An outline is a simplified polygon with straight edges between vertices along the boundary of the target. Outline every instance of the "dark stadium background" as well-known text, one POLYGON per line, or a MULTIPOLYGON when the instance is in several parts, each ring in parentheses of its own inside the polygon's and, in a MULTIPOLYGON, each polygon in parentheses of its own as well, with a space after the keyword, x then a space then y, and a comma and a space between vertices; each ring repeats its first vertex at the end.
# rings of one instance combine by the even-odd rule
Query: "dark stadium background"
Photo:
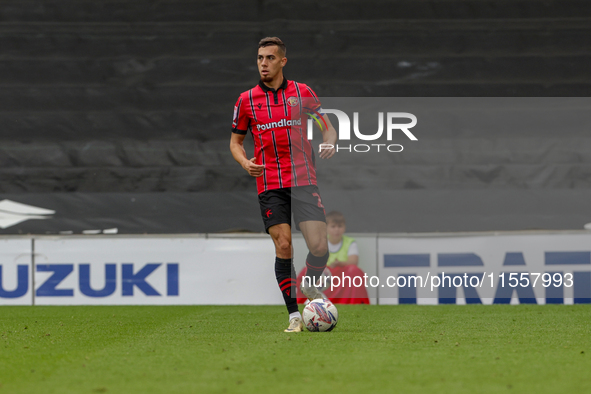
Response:
MULTIPOLYGON (((26 221, 0 231, 6 234, 27 233, 40 234, 115 228, 121 233, 205 233, 238 230, 262 232, 254 183, 234 161, 228 149, 233 106, 239 93, 257 83, 255 56, 258 40, 266 36, 280 36, 288 46, 286 77, 311 85, 319 96, 366 97, 587 97, 591 92, 591 2, 579 0, 468 0, 264 1, 32 0, 7 0, 0 3, 0 198, 57 211, 51 219, 26 221)), ((387 169, 372 171, 377 191, 390 195, 388 208, 414 205, 417 209, 398 209, 398 220, 377 221, 375 231, 460 231, 533 229, 578 229, 591 220, 591 166, 588 159, 591 134, 559 129, 558 136, 568 143, 567 160, 551 160, 557 135, 532 133, 503 137, 509 149, 486 163, 462 161, 460 172, 466 175, 452 184, 398 172, 399 179, 377 188, 387 169), (522 179, 524 166, 542 174, 535 183, 522 179), (540 152, 525 162, 515 162, 523 149, 540 152), (424 208, 436 200, 439 210, 424 208)), ((459 158, 481 146, 483 135, 460 135, 454 153, 459 158)), ((352 214, 348 231, 365 231, 352 214)), ((430 165, 457 169, 458 164, 433 160, 430 165)), ((402 165, 413 166, 414 155, 400 157, 402 165)), ((350 212, 355 205, 336 207, 350 212)))

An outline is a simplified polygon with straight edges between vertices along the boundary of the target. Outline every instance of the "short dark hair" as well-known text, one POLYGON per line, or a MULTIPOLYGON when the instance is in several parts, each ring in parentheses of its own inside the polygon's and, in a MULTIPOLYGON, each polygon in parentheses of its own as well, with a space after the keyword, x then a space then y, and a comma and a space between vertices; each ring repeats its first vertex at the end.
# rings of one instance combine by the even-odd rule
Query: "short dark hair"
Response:
POLYGON ((280 54, 285 57, 286 51, 286 47, 282 40, 280 38, 276 37, 266 37, 261 40, 260 40, 258 48, 267 47, 267 46, 276 45, 279 49, 280 54))
POLYGON ((331 211, 326 215, 326 219, 327 223, 334 223, 338 225, 346 225, 345 217, 344 216, 341 212, 337 211, 331 211))

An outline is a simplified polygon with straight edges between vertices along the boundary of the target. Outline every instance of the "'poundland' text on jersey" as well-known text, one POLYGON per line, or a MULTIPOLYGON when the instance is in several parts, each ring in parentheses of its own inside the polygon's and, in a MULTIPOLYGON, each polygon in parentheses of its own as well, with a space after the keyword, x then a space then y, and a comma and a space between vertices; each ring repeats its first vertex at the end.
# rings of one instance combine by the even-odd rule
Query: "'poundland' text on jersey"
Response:
POLYGON ((301 119, 295 119, 291 120, 287 119, 283 118, 285 119, 282 119, 278 122, 274 122, 263 124, 257 124, 257 130, 266 130, 272 128, 282 127, 289 126, 301 126, 301 119))

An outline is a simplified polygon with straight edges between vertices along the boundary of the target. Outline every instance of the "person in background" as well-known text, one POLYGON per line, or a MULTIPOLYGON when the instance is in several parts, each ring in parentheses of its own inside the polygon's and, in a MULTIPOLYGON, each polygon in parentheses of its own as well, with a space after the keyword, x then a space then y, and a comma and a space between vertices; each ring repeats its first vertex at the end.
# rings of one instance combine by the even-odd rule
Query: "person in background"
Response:
MULTIPOLYGON (((326 215, 328 239, 328 248, 330 254, 327 263, 327 269, 332 276, 345 277, 351 277, 351 281, 358 276, 363 278, 364 272, 358 267, 359 257, 359 253, 357 243, 355 239, 344 234, 346 231, 346 224, 344 215, 340 212, 336 211, 332 211, 326 215)), ((369 304, 369 299, 367 290, 364 286, 356 287, 347 283, 338 287, 331 289, 329 280, 327 287, 322 288, 324 295, 334 303, 343 304, 369 304)), ((300 284, 304 275, 305 275, 305 267, 300 273, 297 279, 298 291, 298 303, 305 303, 306 297, 300 292, 300 284)), ((358 279, 355 283, 360 283, 358 279)))
POLYGON ((344 235, 346 228, 346 224, 344 216, 341 212, 333 211, 326 216, 329 247, 330 256, 327 262, 327 266, 339 267, 345 267, 351 265, 357 266, 359 260, 357 243, 354 238, 344 235))

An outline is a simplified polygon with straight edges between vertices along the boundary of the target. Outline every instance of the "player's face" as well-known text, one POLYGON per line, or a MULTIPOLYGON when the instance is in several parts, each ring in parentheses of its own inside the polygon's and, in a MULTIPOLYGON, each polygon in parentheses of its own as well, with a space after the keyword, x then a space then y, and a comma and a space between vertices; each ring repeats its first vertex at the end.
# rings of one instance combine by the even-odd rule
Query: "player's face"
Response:
POLYGON ((328 224, 327 222, 327 232, 329 236, 331 243, 336 243, 340 242, 344 233, 347 227, 343 224, 333 222, 329 222, 328 224))
POLYGON ((276 79, 277 77, 282 76, 282 69, 286 63, 287 59, 279 54, 279 47, 275 45, 270 45, 270 46, 259 48, 257 60, 258 68, 261 78, 263 82, 270 82, 276 79))

